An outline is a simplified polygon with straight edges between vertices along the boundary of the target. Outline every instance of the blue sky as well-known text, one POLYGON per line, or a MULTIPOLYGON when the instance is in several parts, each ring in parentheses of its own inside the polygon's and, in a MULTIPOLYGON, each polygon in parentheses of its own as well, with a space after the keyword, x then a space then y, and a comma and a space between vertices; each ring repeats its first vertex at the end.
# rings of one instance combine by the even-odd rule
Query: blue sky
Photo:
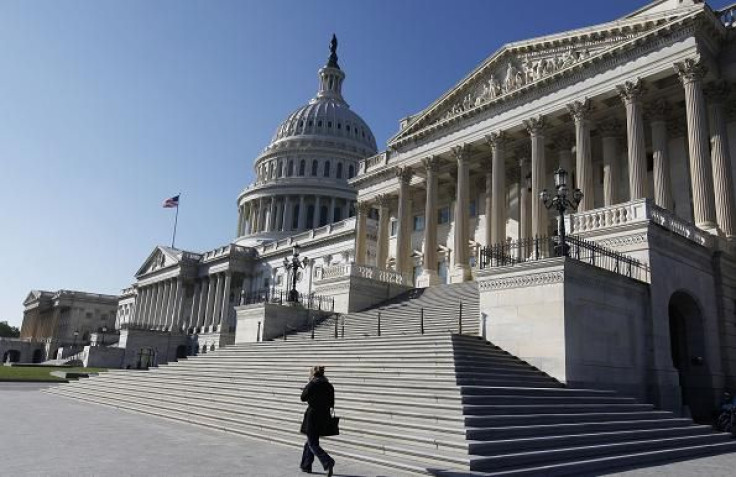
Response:
POLYGON ((174 211, 160 207, 164 198, 182 192, 177 246, 200 252, 226 243, 235 236, 237 194, 252 178, 251 163, 268 141, 281 120, 316 93, 316 71, 326 61, 331 33, 338 34, 340 63, 347 75, 344 91, 347 101, 370 125, 381 147, 397 128, 398 120, 427 106, 504 43, 613 20, 647 3, 643 0, 528 0, 521 2, 466 0, 291 1, 161 0, 150 1, 0 0, 0 246, 3 256, 0 278, 0 319, 20 326, 24 296, 32 289, 76 289, 114 294, 132 282, 132 275, 156 244, 169 244, 174 211))

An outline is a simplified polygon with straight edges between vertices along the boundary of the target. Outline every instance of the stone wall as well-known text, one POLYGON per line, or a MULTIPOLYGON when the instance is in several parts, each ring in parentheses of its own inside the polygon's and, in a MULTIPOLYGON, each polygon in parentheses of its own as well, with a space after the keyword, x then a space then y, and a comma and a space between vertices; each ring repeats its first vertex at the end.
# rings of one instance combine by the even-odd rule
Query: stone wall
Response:
POLYGON ((302 307, 263 303, 237 307, 236 310, 238 322, 235 337, 235 344, 271 340, 277 337, 283 336, 285 330, 290 331, 308 329, 312 319, 318 322, 332 313, 306 309, 302 307))
POLYGON ((315 283, 315 290, 317 294, 331 297, 335 300, 334 311, 340 313, 349 313, 360 311, 390 299, 412 288, 411 286, 401 285, 349 275, 320 280, 315 283))

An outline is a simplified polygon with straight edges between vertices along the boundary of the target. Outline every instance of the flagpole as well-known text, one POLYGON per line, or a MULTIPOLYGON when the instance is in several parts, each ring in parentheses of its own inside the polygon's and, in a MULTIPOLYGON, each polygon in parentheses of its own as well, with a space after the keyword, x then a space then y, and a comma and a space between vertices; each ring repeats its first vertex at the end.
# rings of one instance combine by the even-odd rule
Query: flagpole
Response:
MULTIPOLYGON (((176 233, 178 221, 179 203, 177 203, 176 208, 175 221, 173 229, 172 242, 171 248, 175 248, 175 243, 176 233)), ((180 203, 180 193, 176 196, 179 197, 179 201, 180 203)))

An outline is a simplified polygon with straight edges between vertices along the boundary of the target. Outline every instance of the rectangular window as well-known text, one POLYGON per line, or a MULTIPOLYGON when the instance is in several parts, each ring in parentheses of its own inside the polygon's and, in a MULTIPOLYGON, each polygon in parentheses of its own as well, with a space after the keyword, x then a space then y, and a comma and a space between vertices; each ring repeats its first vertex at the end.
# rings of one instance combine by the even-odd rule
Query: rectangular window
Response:
POLYGON ((413 217, 413 230, 416 231, 423 231, 425 227, 425 224, 424 215, 417 215, 413 217))
POLYGON ((398 227, 398 221, 396 220, 392 220, 390 226, 390 234, 392 237, 397 235, 398 227))
POLYGON ((437 218, 438 224, 442 224, 449 223, 450 221, 450 206, 446 206, 439 209, 438 210, 438 216, 437 218))

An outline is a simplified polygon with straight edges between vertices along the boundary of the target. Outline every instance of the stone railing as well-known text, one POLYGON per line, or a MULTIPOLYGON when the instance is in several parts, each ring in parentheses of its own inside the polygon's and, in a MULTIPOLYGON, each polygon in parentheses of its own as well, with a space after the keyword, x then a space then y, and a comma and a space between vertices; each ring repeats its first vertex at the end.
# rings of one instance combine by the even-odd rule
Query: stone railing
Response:
POLYGON ((387 152, 385 151, 375 155, 362 160, 359 169, 359 173, 366 173, 374 168, 379 167, 388 163, 389 156, 387 152))
POLYGON ((242 255, 249 254, 248 248, 232 244, 229 244, 204 253, 200 256, 202 261, 205 262, 227 256, 232 255, 242 255))
POLYGON ((286 248, 291 248, 296 243, 301 245, 312 240, 333 235, 355 229, 356 217, 349 217, 349 218, 314 229, 308 230, 288 237, 263 244, 257 247, 260 254, 271 252, 286 248))
POLYGON ((322 280, 351 276, 370 279, 387 283, 410 286, 412 285, 412 281, 411 277, 406 276, 394 271, 386 270, 380 270, 374 267, 363 265, 358 265, 354 263, 342 263, 333 266, 325 267, 320 278, 322 280))
POLYGON ((569 215, 565 217, 567 233, 576 234, 584 234, 597 231, 603 231, 616 227, 651 222, 663 228, 705 247, 712 247, 714 238, 708 233, 700 229, 693 224, 677 216, 671 212, 652 203, 650 199, 639 199, 607 207, 569 215))

